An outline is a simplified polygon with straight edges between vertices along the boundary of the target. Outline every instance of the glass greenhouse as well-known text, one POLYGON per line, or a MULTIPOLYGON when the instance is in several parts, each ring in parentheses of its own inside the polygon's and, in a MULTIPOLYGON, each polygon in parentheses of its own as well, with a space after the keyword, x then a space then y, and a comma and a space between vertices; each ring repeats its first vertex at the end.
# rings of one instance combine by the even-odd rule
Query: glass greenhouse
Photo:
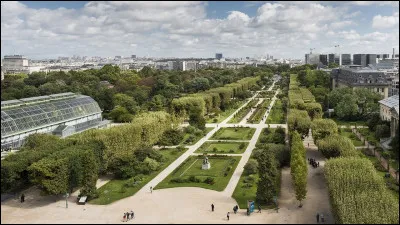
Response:
POLYGON ((76 94, 69 92, 54 95, 34 97, 17 100, 1 101, 1 150, 6 150, 18 148, 22 145, 24 139, 29 135, 35 133, 52 133, 64 137, 92 128, 107 126, 108 121, 102 121, 101 110, 97 102, 88 96, 76 94))

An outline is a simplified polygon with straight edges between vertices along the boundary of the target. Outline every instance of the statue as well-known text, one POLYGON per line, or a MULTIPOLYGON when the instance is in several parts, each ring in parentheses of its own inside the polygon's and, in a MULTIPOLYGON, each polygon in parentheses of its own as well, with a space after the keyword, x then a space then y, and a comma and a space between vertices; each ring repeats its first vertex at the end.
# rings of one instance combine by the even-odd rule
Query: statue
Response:
POLYGON ((203 160, 202 167, 203 170, 207 170, 210 169, 211 166, 207 156, 205 155, 207 154, 204 155, 205 157, 203 160))

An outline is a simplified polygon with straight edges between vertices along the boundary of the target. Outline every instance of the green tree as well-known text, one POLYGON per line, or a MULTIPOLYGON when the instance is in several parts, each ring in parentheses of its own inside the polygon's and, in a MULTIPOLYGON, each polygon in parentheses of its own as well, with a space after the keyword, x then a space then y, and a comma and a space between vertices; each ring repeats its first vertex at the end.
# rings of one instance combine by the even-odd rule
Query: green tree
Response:
POLYGON ((354 99, 353 95, 349 94, 345 94, 343 97, 343 99, 339 102, 335 108, 335 112, 338 117, 342 119, 351 119, 352 117, 356 117, 356 116, 358 112, 358 106, 356 102, 356 99, 354 99))
POLYGON ((257 186, 256 198, 257 202, 262 203, 269 203, 273 202, 273 197, 277 195, 277 182, 278 174, 277 163, 275 157, 272 153, 267 151, 263 151, 257 159, 258 163, 259 175, 259 180, 257 186))
POLYGON ((125 94, 120 93, 113 95, 113 101, 115 106, 121 106, 127 109, 129 113, 134 114, 136 114, 137 113, 139 109, 138 105, 134 99, 130 96, 125 94))

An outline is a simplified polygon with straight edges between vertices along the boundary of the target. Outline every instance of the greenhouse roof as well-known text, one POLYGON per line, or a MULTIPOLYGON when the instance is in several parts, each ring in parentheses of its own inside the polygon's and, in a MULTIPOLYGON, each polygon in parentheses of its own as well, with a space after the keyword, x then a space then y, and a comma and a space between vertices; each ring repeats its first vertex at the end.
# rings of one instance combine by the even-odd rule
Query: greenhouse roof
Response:
POLYGON ((54 125, 93 114, 101 113, 101 110, 97 102, 88 96, 82 95, 78 95, 71 93, 63 93, 62 95, 54 96, 43 96, 31 98, 1 102, 2 107, 1 112, 1 138, 33 130, 47 126, 54 125))

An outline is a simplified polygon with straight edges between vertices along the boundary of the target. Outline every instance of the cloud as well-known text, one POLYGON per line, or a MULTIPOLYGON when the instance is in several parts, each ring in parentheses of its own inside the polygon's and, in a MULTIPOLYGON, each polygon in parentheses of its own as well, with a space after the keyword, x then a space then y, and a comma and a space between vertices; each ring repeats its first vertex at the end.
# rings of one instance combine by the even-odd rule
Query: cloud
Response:
POLYGON ((373 17, 372 26, 372 28, 379 29, 383 29, 390 28, 396 26, 398 26, 399 22, 399 13, 397 12, 392 15, 394 16, 385 16, 377 15, 373 17))
MULTIPOLYGON (((323 49, 335 43, 342 45, 351 41, 356 49, 357 44, 368 42, 372 47, 387 48, 398 43, 398 13, 391 16, 376 15, 373 24, 374 30, 368 34, 362 33, 357 25, 351 18, 357 17, 366 18, 351 4, 337 4, 333 5, 328 2, 257 2, 258 7, 255 15, 251 16, 238 8, 229 12, 224 18, 214 19, 207 17, 207 2, 126 2, 89 2, 79 9, 60 8, 56 9, 32 9, 20 2, 2 2, 1 15, 1 39, 3 43, 2 54, 24 54, 31 58, 53 57, 59 55, 91 55, 106 56, 135 54, 140 55, 181 57, 188 55, 207 57, 214 55, 216 51, 221 51, 227 56, 248 56, 272 54, 276 57, 282 57, 287 53, 292 54, 284 56, 292 58, 301 57, 310 47, 323 49), (393 21, 389 17, 397 17, 397 23, 389 25, 393 21), (378 32, 378 28, 387 27, 386 32, 378 32)), ((388 4, 376 2, 375 5, 388 4)))

